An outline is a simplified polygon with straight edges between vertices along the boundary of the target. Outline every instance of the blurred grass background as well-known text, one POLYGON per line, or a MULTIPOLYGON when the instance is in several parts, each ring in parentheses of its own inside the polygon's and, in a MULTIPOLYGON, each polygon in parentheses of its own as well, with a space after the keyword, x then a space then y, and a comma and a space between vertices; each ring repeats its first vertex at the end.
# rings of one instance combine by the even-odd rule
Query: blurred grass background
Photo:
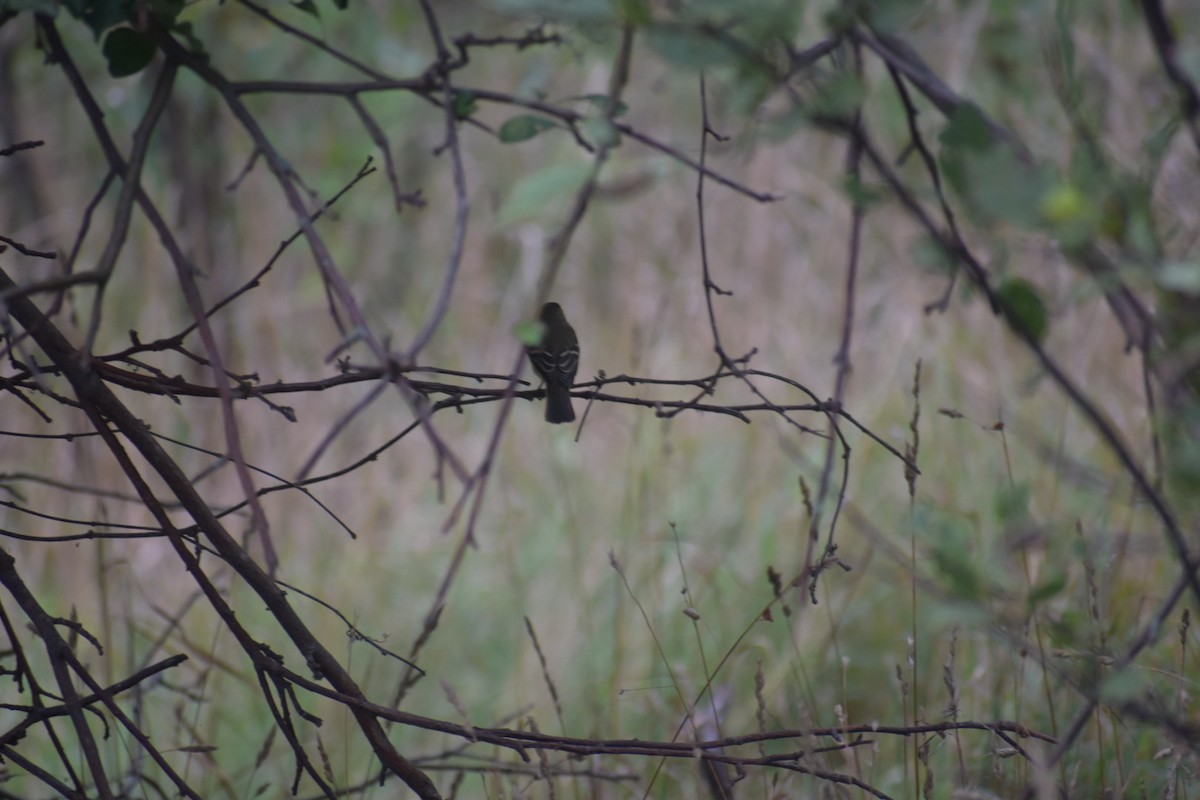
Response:
MULTIPOLYGON (((817 487, 826 443, 760 413, 748 425, 725 416, 688 414, 664 422, 646 408, 594 403, 581 434, 544 425, 540 403, 518 402, 498 452, 476 536, 421 665, 431 673, 406 698, 405 711, 485 726, 534 720, 542 731, 578 736, 669 739, 717 663, 725 735, 756 731, 755 673, 761 669, 767 728, 911 722, 905 691, 918 693, 921 720, 940 720, 949 701, 943 670, 952 644, 959 719, 1011 719, 1051 735, 1081 707, 1079 656, 1125 640, 1144 621, 1176 574, 1156 525, 1104 446, 990 311, 961 285, 944 315, 921 312, 945 287, 946 275, 917 263, 917 232, 894 204, 873 207, 864 229, 846 409, 898 449, 911 437, 913 368, 921 361, 920 478, 910 503, 901 462, 849 427, 850 481, 836 540, 848 571, 825 572, 812 606, 805 589, 789 592, 771 622, 756 620, 772 597, 768 565, 790 579, 800 567, 808 521, 798 482, 817 487), (523 619, 533 624, 563 704, 560 727, 523 619), (1032 602, 1033 589, 1059 580, 1059 590, 1032 602), (912 592, 912 543, 922 581, 912 592), (684 616, 686 584, 699 621, 684 616)), ((846 142, 806 128, 780 133, 764 112, 742 113, 740 88, 721 72, 709 76, 715 127, 731 141, 710 150, 712 168, 780 201, 761 205, 710 182, 704 191, 713 279, 734 294, 716 305, 726 349, 830 397, 843 310, 850 208, 842 189, 846 142)), ((182 755, 216 796, 252 796, 259 785, 288 786, 294 760, 280 741, 261 755, 272 723, 235 643, 203 609, 165 541, 9 544, 43 601, 102 636, 108 677, 127 675, 178 614, 163 650, 189 654, 194 695, 148 694, 149 729, 214 752, 182 755)), ((605 185, 634 185, 592 204, 554 291, 582 340, 581 381, 597 373, 690 379, 715 369, 700 270, 694 172, 627 140, 603 172, 605 185)), ((359 538, 292 491, 263 498, 282 557, 281 577, 342 610, 365 633, 404 653, 418 632, 463 529, 441 530, 459 487, 440 499, 428 440, 414 433, 357 471, 312 490, 359 538)), ((359 185, 318 226, 376 329, 403 348, 425 321, 448 257, 454 202, 441 111, 409 94, 363 96, 390 138, 403 189, 420 189, 429 205, 396 213, 381 172, 359 185)), ((151 150, 144 184, 181 231, 210 303, 246 281, 296 226, 262 162, 230 190, 253 149, 214 93, 184 73, 151 150)), ((566 206, 552 203, 536 219, 504 225, 496 219, 521 178, 548 166, 587 159, 561 131, 511 146, 467 125, 460 127, 472 205, 466 252, 451 311, 422 359, 429 366, 504 373, 520 347, 511 328, 529 317, 546 242, 566 206)), ((1044 84, 1043 42, 1054 4, 931 2, 908 19, 903 32, 946 81, 1018 131, 1038 155, 1063 165, 1072 156, 1067 122, 1044 84)), ((34 175, 29 197, 5 188, 0 227, 18 240, 66 252, 105 167, 61 72, 42 63, 25 24, 0 30, 16 130, 47 145, 24 159, 34 175)), ((970 233, 998 273, 1024 276, 1046 293, 1053 318, 1047 345, 1146 460, 1150 445, 1140 367, 1104 303, 1043 237, 996 228, 970 233)), ((340 343, 308 252, 295 244, 256 290, 213 319, 231 368, 274 383, 333 375, 324 357, 340 343)), ((1114 2, 1072 21, 1103 141, 1115 160, 1135 169, 1169 102, 1155 56, 1132 8, 1114 2)), ((319 199, 335 193, 376 149, 342 98, 250 96, 272 139, 319 199)), ((581 24, 561 47, 478 51, 456 82, 553 100, 605 91, 616 40, 610 31, 581 24)), ((1084 796, 1164 795, 1179 779, 1163 733, 1102 712, 1055 776, 1084 796)), ((149 228, 138 219, 107 295, 97 353, 175 333, 188 318, 171 267, 149 228)), ((236 5, 197 4, 187 13, 217 66, 231 78, 349 79, 352 74, 236 5)), ((315 18, 279 5, 281 18, 400 77, 418 73, 434 56, 415 5, 373 2, 315 18)), ((237 404, 243 446, 250 462, 289 479, 369 385, 286 398, 300 419, 295 425, 253 400, 237 404)), ((697 158, 700 138, 697 79, 643 45, 636 52, 624 121, 697 158)), ((928 740, 935 798, 967 786, 1009 797, 1033 779, 1028 765, 982 731, 928 740)), ((94 439, 44 442, 1 437, 6 469, 127 492, 109 457, 94 439)), ((120 143, 128 143, 155 73, 112 80, 82 26, 60 23, 120 143)), ((808 762, 856 776, 896 796, 916 796, 911 759, 900 740, 871 736, 872 744, 808 762)), ((157 432, 218 451, 225 449, 217 403, 121 394, 157 432)), ((293 594, 301 613, 346 660, 369 696, 386 703, 402 669, 350 637, 334 615, 293 594)), ((395 392, 385 392, 320 459, 318 472, 342 468, 406 426, 412 417, 395 392)), ((369 782, 377 769, 341 708, 308 698, 338 786, 369 782)), ((1194 654, 1172 633, 1136 663, 1137 684, 1186 709, 1197 674, 1194 654)), ((22 505, 78 519, 151 524, 138 505, 22 484, 22 505)), ((1195 244, 1197 203, 1175 201, 1194 182, 1196 162, 1169 153, 1156 192, 1175 247, 1195 244)), ((484 454, 500 405, 474 405, 436 417, 437 428, 472 465, 484 454)), ((529 19, 475 2, 437 5, 446 33, 521 34, 529 19)), ((235 503, 241 493, 231 469, 199 453, 173 449, 214 507, 235 503)), ((836 796, 825 782, 794 773, 753 771, 738 796, 836 796)), ((896 155, 904 143, 904 121, 882 74, 871 74, 867 119, 896 155)), ((654 768, 646 759, 591 759, 592 768, 637 774, 629 784, 575 783, 572 796, 642 796, 654 768)), ((236 610, 252 631, 300 664, 244 585, 225 579, 236 610)), ((82 421, 60 411, 48 426, 8 394, 0 398, 5 430, 79 431, 82 421)), ((525 778, 468 777, 461 796, 548 796, 546 786, 525 778)), ((698 796, 703 789, 694 763, 669 763, 650 791, 654 797, 698 796)), ((408 728, 393 737, 410 758, 457 744, 408 728)), ((58 322, 81 342, 93 296, 78 290, 58 322)), ((79 255, 84 269, 99 255, 114 200, 108 196, 79 255)), ((42 535, 76 529, 1 509, 4 528, 42 535)), ((204 369, 168 355, 155 366, 208 384, 204 369)), ((46 264, 5 258, 18 281, 46 276, 46 264)), ((635 386, 618 388, 640 397, 688 398, 690 391, 635 386)), ((482 103, 477 119, 495 129, 515 111, 482 103)), ((820 37, 823 5, 809 5, 804 43, 820 37)), ((804 402, 798 391, 760 383, 775 403, 804 402)), ((730 381, 714 401, 749 402, 750 394, 730 381)), ((134 756, 119 735, 108 743, 114 764, 134 756)), ((920 121, 933 138, 943 121, 925 108, 920 121)), ((922 186, 912 158, 901 169, 922 186)), ((391 784, 363 795, 394 796, 391 784)))

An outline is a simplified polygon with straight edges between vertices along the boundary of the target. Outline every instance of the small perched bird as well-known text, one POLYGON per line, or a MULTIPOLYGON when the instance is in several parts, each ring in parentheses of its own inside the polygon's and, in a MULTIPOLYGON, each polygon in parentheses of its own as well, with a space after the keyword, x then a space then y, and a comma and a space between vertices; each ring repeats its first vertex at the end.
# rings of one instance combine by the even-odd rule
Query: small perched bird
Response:
POLYGON ((578 340, 574 330, 568 322, 560 305, 554 302, 548 302, 541 309, 540 317, 544 330, 540 346, 528 347, 527 352, 534 369, 545 383, 546 397, 545 421, 554 424, 575 421, 570 392, 578 368, 579 356, 578 340))

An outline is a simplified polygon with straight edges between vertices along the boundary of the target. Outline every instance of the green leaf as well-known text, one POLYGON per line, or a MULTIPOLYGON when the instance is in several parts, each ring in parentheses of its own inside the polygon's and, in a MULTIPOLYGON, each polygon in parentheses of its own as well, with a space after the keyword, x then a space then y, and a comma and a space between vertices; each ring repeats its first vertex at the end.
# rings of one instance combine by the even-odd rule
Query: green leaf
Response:
POLYGON ((145 68, 151 61, 156 51, 154 43, 148 36, 130 28, 118 28, 111 31, 104 40, 103 53, 107 61, 109 74, 117 78, 133 75, 145 68))
POLYGON ((475 93, 467 91, 460 91, 454 93, 453 102, 453 111, 455 118, 461 120, 470 117, 477 109, 477 99, 475 93))
POLYGON ((814 115, 833 117, 848 117, 858 110, 865 98, 866 88, 861 79, 852 73, 841 73, 821 86, 811 104, 811 110, 814 115))
POLYGON ((1161 126, 1150 132, 1143 141, 1143 148, 1147 157, 1153 162, 1157 162, 1164 158, 1178 131, 1180 124, 1179 117, 1173 116, 1161 126))
POLYGON ((993 506, 997 519, 1004 525, 1021 524, 1027 522, 1030 517, 1029 505, 1032 493, 1028 483, 1019 483, 1014 485, 1008 484, 1003 485, 993 498, 993 506))
POLYGON ((974 604, 982 602, 991 594, 991 587, 982 566, 987 561, 980 558, 975 546, 971 525, 965 520, 919 505, 916 514, 908 521, 914 533, 927 543, 929 561, 949 592, 961 600, 974 604))
POLYGON ((1157 279, 1160 286, 1168 290, 1193 295, 1200 295, 1200 262, 1177 261, 1163 264, 1159 270, 1157 279))
POLYGON ((525 141, 533 138, 546 130, 558 127, 557 122, 544 117, 533 115, 521 115, 508 120, 499 128, 498 136, 500 141, 506 143, 515 143, 525 141))
POLYGON ((728 108, 739 115, 756 116, 754 112, 778 86, 777 80, 764 69, 756 65, 744 62, 737 66, 730 81, 731 89, 728 95, 728 108))
POLYGON ((498 9, 514 15, 535 15, 541 19, 571 21, 577 23, 598 23, 608 25, 620 22, 615 4, 610 0, 497 0, 494 4, 498 9))
POLYGON ((1033 587, 1027 598, 1027 604, 1031 609, 1059 595, 1067 586, 1066 574, 1060 570, 1052 570, 1050 575, 1033 587))
POLYGON ((319 20, 320 18, 320 12, 313 0, 294 0, 292 4, 295 8, 302 12, 310 15, 319 20))
POLYGON ((1006 280, 999 285, 995 293, 1000 303, 1002 313, 1014 329, 1024 334, 1040 345, 1044 339, 1048 325, 1048 317, 1044 303, 1037 289, 1029 282, 1020 278, 1012 278, 1006 280))
POLYGON ((935 544, 931 552, 932 562, 942 577, 947 580, 950 591, 961 598, 973 601, 981 601, 987 593, 987 583, 975 560, 967 550, 965 541, 961 539, 944 539, 935 544))
POLYGON ((666 60, 680 67, 691 69, 703 69, 737 62, 734 52, 728 46, 705 33, 679 25, 658 25, 649 29, 646 39, 651 48, 666 60))
POLYGON ((545 332, 545 324, 539 320, 528 320, 516 324, 513 328, 513 334, 521 343, 528 347, 536 347, 540 345, 543 339, 545 332))
POLYGON ((849 4, 836 4, 821 17, 823 24, 830 34, 839 37, 849 33, 855 26, 857 22, 855 13, 849 4))
POLYGON ((0 0, 0 12, 10 12, 14 13, 29 12, 48 15, 52 17, 57 15, 60 3, 55 0, 0 0))
POLYGON ((1081 641, 1081 631, 1087 629, 1090 638, 1090 631, 1094 630, 1091 622, 1083 615, 1077 611, 1067 607, 1060 612, 1046 615, 1047 631, 1056 644, 1071 648, 1081 641))
POLYGON ((909 250, 912 261, 919 267, 928 271, 940 274, 945 274, 949 272, 955 263, 953 256, 949 253, 940 241, 930 236, 926 235, 917 239, 911 246, 909 250))
POLYGON ((597 147, 617 147, 620 142, 620 133, 608 119, 601 117, 587 117, 578 125, 585 139, 597 147))
MULTIPOLYGON (((1173 494, 1182 498, 1190 498, 1190 503, 1195 504, 1195 498, 1200 497, 1200 439, 1194 433, 1200 429, 1200 403, 1194 400, 1185 402, 1180 410, 1174 410, 1161 421, 1159 428, 1161 437, 1166 446, 1168 484, 1173 494)), ((1188 385, 1194 389, 1195 380, 1191 380, 1188 385)))
POLYGON ((1140 194, 1130 198, 1125 198, 1129 205, 1124 222, 1121 239, 1129 249, 1143 259, 1152 260, 1158 258, 1161 251, 1161 246, 1156 228, 1151 198, 1140 194))
POLYGON ((879 185, 864 183, 860 176, 848 175, 843 178, 842 184, 843 190, 852 202, 864 208, 869 208, 886 200, 888 195, 879 185))
MULTIPOLYGON (((607 113, 610 101, 609 96, 602 94, 587 94, 565 98, 569 101, 581 100, 591 103, 600 113, 607 113)), ((628 108, 627 104, 622 101, 618 100, 617 105, 613 112, 613 118, 622 116, 626 112, 628 108)))
POLYGON ((1037 214, 1037 202, 1043 193, 1042 186, 1046 181, 1005 146, 996 146, 984 154, 971 157, 968 164, 970 194, 977 208, 985 214, 1011 222, 1025 228, 1035 227, 1039 220, 1037 214))
POLYGON ((165 24, 173 23, 183 11, 186 5, 185 0, 150 0, 149 7, 155 18, 165 24))
POLYGON ((586 182, 593 172, 593 165, 586 163, 573 163, 552 165, 541 169, 518 181, 498 211, 497 222, 502 226, 532 220, 544 215, 559 201, 571 196, 586 182))
POLYGON ((63 4, 73 16, 81 20, 91 29, 96 40, 100 39, 103 34, 110 29, 127 21, 129 17, 129 8, 126 0, 97 0, 93 2, 82 0, 73 0, 63 4))
POLYGON ((942 150, 942 164, 949 185, 963 197, 970 212, 984 222, 1005 221, 1029 230, 1036 229, 1045 223, 1039 209, 1039 203, 1053 179, 1047 169, 1024 161, 1006 145, 998 144, 980 151, 955 147, 942 150))
MULTIPOLYGON (((716 0, 715 5, 726 18, 735 18, 737 35, 740 40, 751 45, 762 54, 770 57, 777 46, 786 42, 795 42, 805 19, 805 3, 792 0, 758 0, 754 2, 742 2, 738 0, 716 0)), ((714 28, 724 27, 720 22, 714 28)))
POLYGON ((207 60, 208 55, 203 43, 195 34, 192 22, 178 22, 172 26, 172 30, 181 37, 182 37, 190 50, 195 54, 207 60))
POLYGON ((939 137, 941 144, 946 147, 975 151, 985 151, 993 142, 993 134, 979 108, 972 103, 963 102, 950 114, 948 122, 939 137))
POLYGON ((803 108, 796 106, 777 116, 771 117, 765 120, 760 127, 761 135, 767 142, 781 142, 790 139, 799 129, 810 121, 810 114, 803 108))
POLYGON ((649 3, 644 0, 618 0, 617 5, 622 19, 626 22, 638 27, 650 24, 653 19, 653 12, 649 3))

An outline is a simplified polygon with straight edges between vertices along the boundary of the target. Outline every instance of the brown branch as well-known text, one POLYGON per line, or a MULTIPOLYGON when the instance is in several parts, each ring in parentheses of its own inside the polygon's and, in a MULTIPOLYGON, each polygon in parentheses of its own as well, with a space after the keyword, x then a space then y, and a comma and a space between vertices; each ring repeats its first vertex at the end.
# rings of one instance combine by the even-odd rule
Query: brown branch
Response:
POLYGON ((43 643, 59 692, 64 700, 64 712, 70 719, 94 785, 100 798, 114 798, 99 752, 96 740, 84 716, 81 698, 72 679, 67 661, 71 648, 60 636, 51 617, 45 611, 18 574, 15 560, 7 551, 0 549, 0 582, 8 591, 30 621, 43 643))
POLYGON ((440 76, 445 137, 445 144, 440 148, 450 152, 455 205, 453 229, 447 262, 442 274, 441 286, 425 322, 405 352, 402 361, 402 366, 412 363, 428 343, 443 321, 448 311, 451 294, 456 283, 464 252, 470 210, 461 145, 458 134, 454 97, 455 91, 451 81, 451 57, 429 0, 421 0, 420 5, 438 53, 438 61, 434 69, 440 76))
POLYGON ((699 741, 660 741, 637 739, 595 739, 561 736, 524 730, 470 726, 419 715, 341 695, 336 691, 276 664, 267 668, 286 677, 293 683, 312 692, 371 714, 378 718, 425 730, 438 732, 470 741, 514 750, 528 762, 528 749, 539 748, 577 755, 638 755, 694 758, 698 752, 718 751, 744 746, 795 739, 828 738, 840 743, 863 736, 910 736, 945 733, 958 730, 1014 734, 1022 738, 1032 738, 1051 744, 1057 744, 1057 739, 1016 722, 1004 720, 985 722, 970 720, 894 725, 874 723, 805 729, 788 729, 753 733, 699 741))
MULTIPOLYGON (((259 645, 244 632, 219 593, 204 576, 194 556, 108 427, 119 430, 126 441, 133 445, 186 510, 218 552, 261 598, 313 670, 348 697, 362 697, 361 690, 333 655, 311 633, 273 581, 227 532, 178 466, 138 420, 79 357, 79 353, 28 298, 16 298, 9 306, 10 313, 30 334, 70 382, 75 393, 148 508, 169 537, 177 553, 206 594, 209 601, 238 638, 244 650, 260 665, 265 661, 259 645)), ((360 729, 377 756, 423 799, 439 798, 435 785, 396 750, 375 718, 365 713, 356 713, 360 729)), ((0 291, 14 287, 10 278, 0 271, 0 291)))
MULTIPOLYGON (((278 564, 267 518, 256 498, 252 479, 241 450, 240 437, 233 408, 231 392, 216 339, 206 318, 192 267, 156 206, 141 187, 139 181, 140 171, 155 123, 165 108, 178 67, 176 60, 168 57, 157 82, 151 101, 135 135, 135 143, 128 163, 121 157, 85 82, 62 42, 52 20, 39 16, 39 25, 57 62, 61 64, 85 110, 97 139, 101 143, 111 171, 123 177, 125 182, 119 202, 113 229, 97 269, 108 278, 122 246, 128 226, 132 204, 135 200, 158 234, 162 244, 169 254, 186 301, 197 324, 210 361, 221 401, 226 443, 243 491, 251 507, 253 526, 263 543, 267 562, 272 572, 278 564)), ((84 353, 90 355, 99 324, 104 282, 97 287, 84 353)))
MULTIPOLYGON (((137 728, 113 701, 111 690, 100 687, 74 655, 70 647, 57 632, 53 619, 47 614, 22 580, 15 567, 15 559, 4 550, 0 550, 0 580, 33 624, 39 637, 43 640, 60 691, 64 699, 64 712, 71 720, 100 798, 113 798, 112 790, 108 783, 95 739, 83 716, 83 699, 79 694, 70 675, 72 671, 98 695, 97 701, 103 703, 134 737, 180 791, 188 797, 200 799, 173 769, 142 731, 137 728)), ((7 281, 7 277, 0 273, 0 282, 7 281)))
MULTIPOLYGON (((364 317, 343 274, 337 266, 322 237, 316 232, 311 215, 296 186, 295 179, 287 162, 270 141, 256 118, 241 100, 236 85, 211 66, 208 60, 188 51, 164 32, 160 37, 160 44, 170 56, 177 59, 216 91, 264 156, 299 223, 326 286, 341 308, 348 316, 353 328, 366 344, 380 365, 392 361, 389 354, 364 317)), ((460 481, 468 483, 468 474, 458 458, 423 414, 419 396, 415 394, 402 375, 392 381, 404 400, 422 421, 421 428, 429 440, 440 462, 445 462, 460 481)))
MULTIPOLYGON (((177 666, 188 660, 188 656, 184 654, 176 654, 144 668, 133 674, 107 687, 101 692, 95 692, 78 698, 77 705, 82 708, 103 702, 106 697, 111 697, 134 688, 147 679, 159 673, 177 666)), ((0 747, 6 747, 14 744, 23 737, 28 729, 46 720, 71 714, 72 706, 68 704, 53 706, 20 706, 9 703, 0 704, 1 708, 26 714, 17 724, 0 734, 0 747)), ((0 555, 0 569, 3 569, 4 555, 0 555)))
MULTIPOLYGON (((426 77, 416 79, 397 79, 369 82, 313 82, 278 80, 236 81, 229 84, 231 90, 238 95, 260 93, 327 94, 349 96, 371 92, 399 90, 414 92, 423 96, 430 95, 437 91, 437 86, 426 77)), ((762 203, 773 202, 782 198, 773 193, 754 190, 730 177, 717 172, 693 159, 681 150, 627 124, 614 121, 613 125, 618 132, 652 149, 734 191, 762 203)), ((457 92, 471 94, 476 100, 514 106, 538 112, 559 120, 572 130, 586 118, 581 113, 543 101, 478 87, 459 86, 457 92)))
MULTIPOLYGON (((19 252, 24 255, 46 259, 53 260, 57 258, 57 253, 49 251, 40 251, 29 247, 16 240, 0 234, 0 242, 9 245, 19 252)), ((0 247, 0 252, 3 252, 4 247, 0 247)))
POLYGON ((1179 63, 1177 57, 1175 39, 1160 0, 1140 0, 1139 4, 1144 14, 1151 37, 1164 70, 1180 96, 1181 113, 1189 129, 1198 152, 1200 152, 1200 92, 1193 81, 1179 63))

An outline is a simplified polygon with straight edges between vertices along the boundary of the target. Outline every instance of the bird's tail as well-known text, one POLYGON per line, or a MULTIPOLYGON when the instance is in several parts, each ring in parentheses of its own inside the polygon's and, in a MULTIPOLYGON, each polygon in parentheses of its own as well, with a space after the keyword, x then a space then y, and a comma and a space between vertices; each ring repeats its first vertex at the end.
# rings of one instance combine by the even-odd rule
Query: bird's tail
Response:
POLYGON ((546 387, 546 401, 545 420, 553 424, 573 422, 575 417, 569 388, 563 385, 552 383, 548 383, 546 387))

